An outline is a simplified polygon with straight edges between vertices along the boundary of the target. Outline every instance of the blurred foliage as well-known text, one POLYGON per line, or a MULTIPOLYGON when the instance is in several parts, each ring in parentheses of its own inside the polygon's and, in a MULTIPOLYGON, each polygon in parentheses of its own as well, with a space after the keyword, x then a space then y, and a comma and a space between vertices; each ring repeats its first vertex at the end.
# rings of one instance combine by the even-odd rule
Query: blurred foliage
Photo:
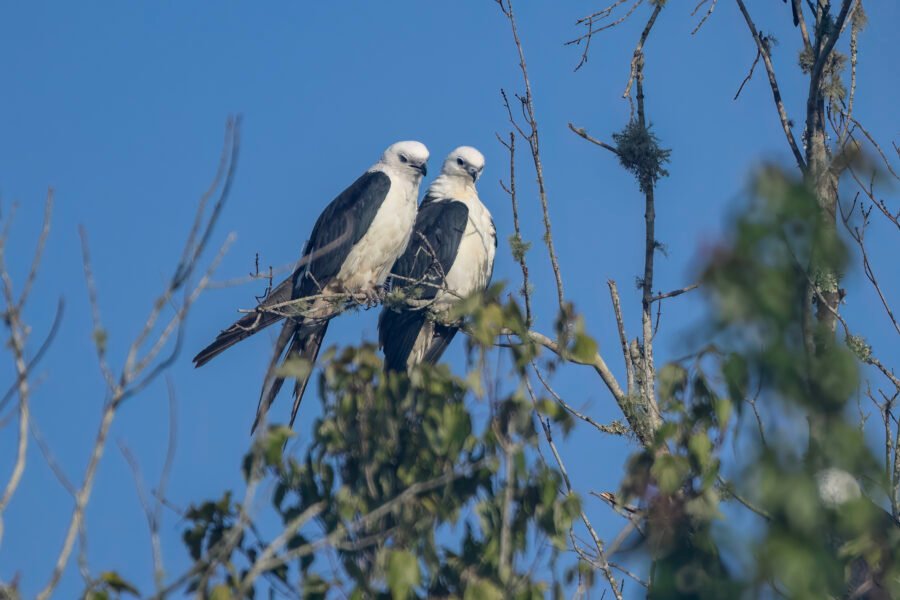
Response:
POLYGON ((841 345, 830 331, 822 331, 810 314, 817 272, 843 272, 848 255, 843 243, 821 218, 816 199, 803 184, 770 167, 758 175, 751 205, 735 218, 725 245, 714 250, 701 278, 711 306, 711 330, 703 332, 704 349, 691 358, 661 368, 658 378, 659 401, 666 420, 653 446, 631 457, 622 492, 625 499, 640 502, 646 529, 638 547, 653 561, 650 598, 710 598, 777 595, 793 598, 857 597, 870 598, 900 597, 900 526, 874 500, 884 499, 885 479, 848 406, 860 383, 857 356, 865 350, 854 337, 841 345), (745 419, 751 400, 770 416, 765 437, 754 434, 742 442, 736 484, 722 485, 718 452, 728 433, 732 412, 745 419), (752 536, 721 519, 720 502, 740 491, 741 499, 760 516, 752 536), (751 565, 723 557, 720 550, 727 539, 749 550, 751 565), (861 494, 858 482, 867 483, 870 494, 861 494), (836 472, 844 488, 833 488, 836 472))

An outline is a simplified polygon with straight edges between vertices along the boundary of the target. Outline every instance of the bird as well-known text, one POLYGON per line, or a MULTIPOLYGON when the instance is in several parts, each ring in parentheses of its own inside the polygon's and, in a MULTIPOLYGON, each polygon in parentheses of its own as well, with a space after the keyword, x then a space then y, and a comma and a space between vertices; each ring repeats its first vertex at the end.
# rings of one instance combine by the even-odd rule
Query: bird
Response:
POLYGON ((459 329, 459 325, 446 323, 446 312, 462 299, 486 289, 492 276, 497 245, 496 228, 490 212, 480 199, 476 187, 485 163, 483 154, 471 146, 461 146, 452 151, 444 161, 441 172, 429 187, 419 209, 410 244, 392 268, 389 283, 391 291, 400 290, 404 298, 393 306, 386 302, 379 317, 378 333, 387 371, 404 372, 421 363, 436 364, 459 329))
POLYGON ((285 319, 264 379, 252 433, 268 410, 282 386, 285 373, 278 368, 279 362, 296 364, 297 358, 308 362, 303 367, 291 370, 295 377, 294 400, 290 421, 292 428, 304 392, 330 320, 348 308, 356 298, 364 297, 368 303, 375 303, 384 292, 384 285, 392 266, 406 249, 415 223, 420 182, 427 173, 428 148, 419 141, 400 141, 389 146, 378 161, 328 204, 315 223, 293 274, 272 289, 255 309, 221 332, 216 339, 193 358, 194 367, 202 366, 228 348, 279 321, 285 319))

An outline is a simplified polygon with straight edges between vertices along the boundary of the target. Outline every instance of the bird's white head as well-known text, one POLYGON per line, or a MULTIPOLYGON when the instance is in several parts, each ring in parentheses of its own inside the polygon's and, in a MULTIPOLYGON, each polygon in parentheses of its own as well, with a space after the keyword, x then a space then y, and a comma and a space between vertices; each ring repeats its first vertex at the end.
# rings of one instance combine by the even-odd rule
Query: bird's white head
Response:
POLYGON ((481 175, 485 164, 485 159, 481 152, 473 147, 467 146, 460 146, 451 152, 445 160, 442 167, 442 175, 454 177, 461 177, 471 181, 473 185, 481 175))
POLYGON ((401 173, 407 173, 417 180, 427 174, 427 161, 429 157, 429 151, 425 145, 417 141, 401 141, 393 144, 386 149, 380 161, 401 173))

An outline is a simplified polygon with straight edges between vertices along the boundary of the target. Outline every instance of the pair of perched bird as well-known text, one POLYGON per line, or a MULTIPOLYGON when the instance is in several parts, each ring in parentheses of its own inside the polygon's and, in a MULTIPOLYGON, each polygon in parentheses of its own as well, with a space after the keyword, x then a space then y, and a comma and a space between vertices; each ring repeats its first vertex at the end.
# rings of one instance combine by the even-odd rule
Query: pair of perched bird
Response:
MULTIPOLYGON (((440 317, 458 300, 485 289, 491 278, 497 242, 495 227, 489 211, 480 201, 475 185, 484 168, 484 156, 473 147, 461 146, 450 153, 437 177, 418 206, 418 188, 427 171, 428 149, 418 141, 402 141, 389 146, 380 159, 327 206, 317 220, 293 275, 272 289, 256 308, 224 331, 192 360, 197 368, 238 342, 285 318, 262 388, 254 429, 268 410, 285 380, 278 367, 282 361, 304 360, 314 364, 330 320, 363 298, 370 303, 382 298, 389 276, 392 288, 411 292, 407 301, 383 309, 379 319, 379 340, 388 370, 404 371, 422 362, 436 363, 458 330, 457 326, 447 324, 440 317)), ((291 426, 295 418, 312 369, 295 381, 291 426)))

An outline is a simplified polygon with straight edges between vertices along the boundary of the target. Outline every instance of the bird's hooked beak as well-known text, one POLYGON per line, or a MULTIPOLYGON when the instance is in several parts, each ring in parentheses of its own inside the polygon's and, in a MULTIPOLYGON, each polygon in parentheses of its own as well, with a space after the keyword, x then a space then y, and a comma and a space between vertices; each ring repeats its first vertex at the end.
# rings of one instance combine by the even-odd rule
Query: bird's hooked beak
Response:
POLYGON ((478 178, 481 170, 473 166, 469 166, 467 169, 468 174, 469 174, 472 179, 473 183, 477 181, 478 178))
POLYGON ((422 164, 418 165, 413 164, 411 165, 413 169, 415 169, 420 172, 423 177, 428 175, 427 174, 427 164, 423 162, 422 164))

